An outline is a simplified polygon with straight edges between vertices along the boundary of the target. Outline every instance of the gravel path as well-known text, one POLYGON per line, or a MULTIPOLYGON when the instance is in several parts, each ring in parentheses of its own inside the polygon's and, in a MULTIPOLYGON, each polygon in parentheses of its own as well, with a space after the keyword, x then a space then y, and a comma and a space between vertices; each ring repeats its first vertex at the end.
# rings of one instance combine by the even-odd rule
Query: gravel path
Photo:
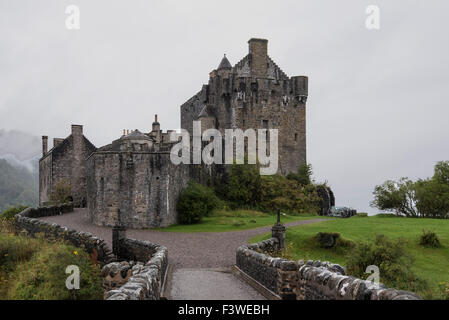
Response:
MULTIPOLYGON (((271 226, 247 230, 227 232, 213 232, 191 233, 168 232, 151 230, 145 230, 127 229, 127 236, 134 239, 145 240, 167 246, 169 254, 169 262, 173 270, 180 268, 217 268, 230 267, 235 264, 235 259, 236 249, 243 244, 248 244, 248 239, 259 234, 270 232, 271 226)), ((74 212, 58 216, 54 216, 41 218, 43 220, 52 222, 81 231, 89 232, 100 238, 104 239, 108 243, 110 248, 112 248, 112 229, 107 227, 102 227, 93 225, 88 221, 86 209, 75 209, 74 212)), ((287 227, 313 223, 327 220, 323 219, 313 219, 311 220, 298 221, 286 224, 287 227)))
MULTIPOLYGON (((240 245, 248 243, 248 239, 259 234, 267 233, 271 230, 271 226, 253 229, 229 232, 213 232, 191 233, 165 232, 161 231, 128 229, 127 236, 134 239, 146 240, 166 246, 168 250, 169 262, 171 271, 167 279, 168 295, 170 299, 185 300, 210 300, 214 299, 251 300, 260 300, 265 299, 261 294, 247 284, 241 281, 231 273, 231 268, 235 263, 236 250, 240 245)), ((43 220, 56 223, 80 231, 89 232, 107 242, 112 249, 112 229, 93 225, 88 221, 86 209, 75 209, 74 213, 41 218, 43 220)), ((325 221, 325 219, 314 219, 289 223, 285 226, 293 226, 325 221)))

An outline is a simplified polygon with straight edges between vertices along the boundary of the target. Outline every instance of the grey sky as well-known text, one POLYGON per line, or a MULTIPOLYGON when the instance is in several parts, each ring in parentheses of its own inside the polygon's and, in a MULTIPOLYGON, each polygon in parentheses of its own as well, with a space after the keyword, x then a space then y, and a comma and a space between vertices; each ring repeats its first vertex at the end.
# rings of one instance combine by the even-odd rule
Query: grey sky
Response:
POLYGON ((308 160, 313 164, 316 180, 329 182, 337 196, 337 205, 345 205, 373 212, 368 206, 374 186, 389 178, 431 176, 435 162, 449 159, 449 68, 448 17, 449 3, 445 1, 259 1, 77 1, 0 0, 0 129, 15 129, 38 135, 63 138, 69 134, 71 123, 83 124, 86 136, 97 146, 101 146, 120 136, 123 128, 149 131, 156 112, 164 130, 178 128, 180 124, 179 106, 207 83, 209 71, 217 67, 225 52, 233 65, 247 54, 247 40, 252 37, 269 38, 269 55, 289 75, 309 75, 309 97, 307 109, 308 160), (381 28, 377 32, 365 29, 365 7, 370 4, 379 5, 381 12, 381 28), (65 7, 70 4, 78 5, 81 11, 81 30, 70 31, 65 28, 65 7))

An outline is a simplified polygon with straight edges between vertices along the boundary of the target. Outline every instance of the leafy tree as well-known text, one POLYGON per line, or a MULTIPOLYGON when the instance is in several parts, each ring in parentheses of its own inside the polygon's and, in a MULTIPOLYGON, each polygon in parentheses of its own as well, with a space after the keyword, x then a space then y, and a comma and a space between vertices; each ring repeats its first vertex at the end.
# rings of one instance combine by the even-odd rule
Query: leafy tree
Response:
POLYGON ((50 196, 50 200, 55 202, 62 203, 66 203, 72 201, 71 189, 71 185, 69 181, 67 179, 63 178, 56 183, 53 191, 50 196))
POLYGON ((287 175, 288 180, 289 179, 298 181, 303 186, 311 184, 313 182, 312 179, 313 172, 312 169, 312 165, 307 163, 302 163, 299 168, 297 173, 291 173, 287 175))
POLYGON ((235 164, 231 165, 229 174, 227 179, 224 198, 239 206, 248 207, 255 206, 260 197, 261 179, 258 166, 250 164, 235 164))
POLYGON ((370 205, 381 210, 391 210, 399 214, 411 217, 449 218, 449 161, 441 161, 436 164, 434 168, 434 174, 432 178, 424 179, 420 179, 414 182, 406 178, 401 178, 398 182, 389 180, 383 184, 375 187, 373 194, 374 198, 370 205))
POLYGON ((376 186, 373 193, 374 199, 370 205, 384 211, 387 210, 393 211, 397 214, 413 217, 417 217, 419 215, 415 205, 415 189, 413 181, 412 181, 407 178, 402 178, 397 181, 388 180, 381 185, 376 186))
POLYGON ((434 170, 434 174, 433 179, 439 182, 439 183, 449 185, 449 161, 440 161, 435 165, 434 170))

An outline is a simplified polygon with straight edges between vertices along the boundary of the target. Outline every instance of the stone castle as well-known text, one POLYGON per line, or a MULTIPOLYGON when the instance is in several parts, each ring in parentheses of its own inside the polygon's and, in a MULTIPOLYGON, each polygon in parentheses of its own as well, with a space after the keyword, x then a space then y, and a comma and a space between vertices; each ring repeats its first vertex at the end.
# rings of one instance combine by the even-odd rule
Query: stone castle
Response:
MULTIPOLYGON (((170 151, 175 142, 170 141, 171 129, 163 133, 156 116, 150 132, 144 133, 137 130, 130 132, 124 132, 120 138, 105 146, 97 148, 83 135, 83 125, 72 125, 71 135, 64 139, 54 138, 52 150, 48 150, 48 136, 42 136, 43 155, 39 162, 39 184, 40 206, 48 202, 56 184, 63 178, 70 182, 74 206, 88 208, 90 222, 98 225, 111 226, 119 223, 129 228, 163 227, 177 222, 176 202, 180 193, 190 180, 198 178, 198 166, 184 164, 174 165, 170 159, 170 151)), ((272 60, 267 54, 267 39, 249 39, 249 53, 233 67, 225 55, 217 69, 210 73, 209 83, 202 86, 202 90, 181 106, 181 128, 193 132, 193 121, 201 121, 202 130, 213 127, 223 133, 225 129, 278 129, 279 159, 278 173, 283 174, 296 171, 301 163, 306 161, 306 102, 308 94, 308 78, 304 76, 296 76, 289 78, 272 60)), ((214 170, 208 169, 209 174, 214 175, 214 170)))

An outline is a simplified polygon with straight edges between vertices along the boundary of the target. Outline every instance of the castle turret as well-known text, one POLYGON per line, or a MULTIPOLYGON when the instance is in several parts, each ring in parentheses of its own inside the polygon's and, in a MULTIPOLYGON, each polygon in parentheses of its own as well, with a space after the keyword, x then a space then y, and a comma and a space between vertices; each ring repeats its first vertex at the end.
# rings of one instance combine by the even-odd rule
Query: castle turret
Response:
POLYGON ((308 95, 308 77, 306 76, 295 76, 290 79, 292 79, 293 93, 296 99, 301 103, 305 103, 307 99, 308 95))
POLYGON ((232 66, 228 59, 227 58, 225 53, 224 56, 219 65, 217 69, 218 70, 228 69, 228 70, 232 69, 232 66))
POLYGON ((253 38, 248 41, 249 45, 249 52, 251 61, 250 65, 251 71, 251 76, 255 78, 266 78, 268 73, 268 59, 267 48, 268 40, 264 39, 253 38))

